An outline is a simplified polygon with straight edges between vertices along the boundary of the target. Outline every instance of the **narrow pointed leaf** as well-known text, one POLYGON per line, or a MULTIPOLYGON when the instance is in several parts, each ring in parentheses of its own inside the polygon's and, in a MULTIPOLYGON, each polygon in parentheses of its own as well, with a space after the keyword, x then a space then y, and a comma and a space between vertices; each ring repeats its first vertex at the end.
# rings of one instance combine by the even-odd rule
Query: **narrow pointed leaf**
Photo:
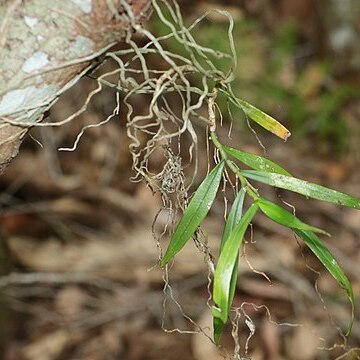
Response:
POLYGON ((268 217, 272 220, 280 224, 288 227, 294 229, 305 230, 317 232, 324 234, 329 236, 329 234, 323 230, 307 224, 303 222, 291 213, 278 205, 274 203, 264 199, 259 199, 257 202, 262 212, 268 217))
POLYGON ((224 162, 221 162, 213 169, 203 181, 195 193, 178 224, 173 235, 172 236, 166 252, 160 264, 162 267, 166 265, 173 256, 181 250, 186 243, 194 234, 208 213, 212 205, 219 187, 224 167, 224 162))
POLYGON ((214 330, 213 333, 214 341, 216 345, 219 345, 221 337, 222 334, 226 324, 226 322, 223 322, 220 318, 216 317, 213 317, 213 326, 214 330))
POLYGON ((328 202, 360 210, 360 200, 350 195, 312 183, 292 177, 274 173, 269 173, 261 171, 249 170, 241 170, 241 174, 246 177, 272 186, 288 190, 311 198, 328 202))
POLYGON ((231 102, 237 107, 243 110, 246 115, 261 126, 275 135, 286 141, 291 135, 290 131, 287 129, 280 123, 272 117, 245 101, 238 98, 234 95, 232 90, 229 87, 225 88, 220 86, 219 90, 226 95, 231 102))
MULTIPOLYGON (((238 274, 239 250, 238 249, 237 253, 231 276, 228 303, 227 312, 230 313, 231 306, 233 301, 236 289, 238 274)), ((220 339, 224 328, 226 324, 223 320, 215 316, 213 318, 214 336, 214 340, 216 345, 219 345, 220 339)))
POLYGON ((236 149, 230 147, 224 146, 223 148, 227 153, 240 161, 246 165, 256 170, 280 174, 290 176, 292 175, 284 169, 279 165, 263 157, 253 154, 240 151, 236 149))
POLYGON ((222 249, 230 234, 234 228, 239 222, 242 216, 242 212, 244 200, 246 194, 246 190, 245 188, 241 188, 236 197, 233 203, 229 214, 226 221, 221 241, 220 251, 220 253, 222 249))
MULTIPOLYGON (((236 197, 232 205, 229 215, 225 224, 220 247, 220 255, 223 248, 231 233, 235 227, 239 222, 242 216, 243 205, 246 192, 246 188, 241 188, 236 197)), ((238 256, 237 254, 233 270, 231 277, 230 287, 230 291, 228 305, 228 311, 229 313, 232 304, 236 288, 238 272, 238 256)), ((218 346, 220 339, 221 335, 226 324, 220 318, 214 317, 213 325, 214 329, 214 341, 218 346)))
POLYGON ((239 247, 242 243, 246 230, 257 211, 258 207, 257 203, 253 203, 241 219, 229 236, 221 252, 216 269, 215 273, 213 289, 213 298, 215 305, 212 310, 213 316, 219 318, 224 323, 226 323, 229 312, 229 300, 231 292, 231 281, 234 268, 238 254, 239 247))
POLYGON ((254 121, 267 130, 285 141, 291 136, 290 131, 286 128, 279 122, 269 115, 258 109, 252 105, 245 101, 240 99, 236 99, 240 105, 242 109, 249 118, 254 121))
POLYGON ((347 335, 350 334, 352 327, 354 319, 354 315, 355 301, 352 287, 350 282, 344 272, 331 253, 327 248, 323 242, 311 231, 301 230, 295 229, 294 231, 298 236, 302 238, 305 243, 310 249, 317 257, 338 283, 347 293, 350 303, 351 303, 352 313, 351 321, 348 328, 347 335))
MULTIPOLYGON (((246 188, 241 188, 236 197, 231 209, 230 213, 226 222, 222 238, 220 254, 226 242, 229 238, 231 233, 239 223, 242 217, 243 207, 245 197, 246 193, 246 188)), ((230 309, 234 296, 236 288, 238 271, 238 255, 236 261, 234 265, 233 273, 231 278, 230 289, 230 294, 229 298, 228 309, 230 309)))

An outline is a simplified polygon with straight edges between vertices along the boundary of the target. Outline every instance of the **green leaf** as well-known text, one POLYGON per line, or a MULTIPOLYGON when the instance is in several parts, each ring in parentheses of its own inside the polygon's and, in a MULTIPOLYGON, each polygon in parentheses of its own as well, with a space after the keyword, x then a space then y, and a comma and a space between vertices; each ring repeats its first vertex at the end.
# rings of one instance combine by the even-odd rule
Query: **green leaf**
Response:
POLYGON ((242 212, 244 200, 246 194, 246 190, 243 186, 243 188, 241 188, 236 197, 233 203, 229 214, 226 221, 221 241, 220 251, 220 253, 222 249, 234 227, 238 224, 242 216, 242 212))
POLYGON ((353 291, 351 284, 344 272, 328 249, 326 247, 324 243, 311 231, 295 229, 294 231, 297 235, 303 239, 305 243, 321 262, 334 278, 342 288, 344 288, 347 293, 350 303, 351 303, 352 313, 351 321, 348 328, 347 335, 349 335, 351 331, 354 320, 354 316, 355 302, 353 291))
POLYGON ((223 148, 225 152, 237 159, 246 165, 256 170, 268 172, 281 174, 291 176, 291 174, 277 164, 263 157, 253 154, 240 151, 236 149, 230 147, 224 146, 223 148))
MULTIPOLYGON (((231 306, 233 301, 236 289, 238 275, 238 271, 239 251, 238 249, 237 253, 231 276, 230 285, 230 286, 227 309, 228 315, 230 312, 231 306)), ((226 320, 224 323, 222 319, 221 319, 215 316, 213 318, 214 336, 214 340, 216 345, 219 345, 220 339, 224 328, 226 324, 226 320)))
POLYGON ((213 289, 213 300, 215 304, 212 309, 213 316, 218 318, 225 324, 227 320, 229 312, 229 299, 231 295, 231 282, 232 276, 238 255, 238 251, 241 244, 247 228, 258 209, 258 204, 253 203, 230 234, 221 252, 216 269, 215 273, 213 289))
POLYGON ((219 345, 221 336, 225 327, 226 323, 227 322, 223 322, 220 318, 214 316, 213 319, 213 326, 214 330, 213 335, 215 344, 218 345, 219 345))
MULTIPOLYGON (((223 234, 221 243, 220 254, 226 242, 230 237, 231 233, 241 220, 242 216, 244 200, 246 193, 246 188, 241 188, 236 197, 232 206, 230 213, 226 222, 223 234)), ((234 296, 236 288, 238 271, 237 272, 238 262, 238 255, 236 261, 234 265, 233 273, 231 278, 230 289, 230 294, 229 298, 228 309, 230 309, 234 296)))
MULTIPOLYGON (((242 216, 242 212, 244 200, 246 193, 246 188, 241 188, 236 197, 231 208, 229 215, 225 224, 220 247, 220 255, 223 248, 231 233, 235 227, 239 222, 242 216)), ((236 288, 238 272, 238 256, 237 254, 233 270, 231 277, 230 286, 230 290, 228 304, 228 313, 230 310, 231 304, 232 304, 236 288)), ((220 338, 226 323, 224 323, 220 318, 214 317, 213 325, 214 329, 214 340, 216 344, 219 344, 220 338)))
POLYGON ((181 250, 186 243, 194 234, 208 213, 212 205, 219 187, 224 168, 224 162, 220 162, 208 175, 202 182, 192 198, 177 226, 174 233, 171 238, 169 245, 165 254, 160 263, 163 268, 170 260, 174 256, 181 250))
POLYGON ((260 208, 263 213, 272 220, 280 224, 288 227, 294 229, 307 230, 321 233, 329 236, 329 234, 323 230, 312 226, 307 224, 303 222, 291 213, 286 210, 278 205, 274 203, 264 199, 259 199, 257 201, 260 208))
POLYGON ((350 195, 315 184, 302 180, 288 176, 278 174, 252 170, 240 170, 241 174, 246 177, 269 185, 298 193, 308 197, 356 209, 360 210, 360 200, 350 195))

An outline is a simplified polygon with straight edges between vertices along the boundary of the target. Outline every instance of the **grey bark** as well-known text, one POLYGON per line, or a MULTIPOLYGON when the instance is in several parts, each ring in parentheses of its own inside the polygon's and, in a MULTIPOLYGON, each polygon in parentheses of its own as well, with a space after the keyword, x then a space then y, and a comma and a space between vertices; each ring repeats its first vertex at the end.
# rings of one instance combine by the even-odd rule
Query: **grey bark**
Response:
MULTIPOLYGON (((0 0, 0 175, 9 163, 18 153, 20 144, 29 129, 44 118, 44 114, 54 103, 63 92, 79 80, 89 67, 93 60, 115 43, 120 41, 132 29, 126 6, 120 4, 125 0, 65 0, 59 1, 37 0, 0 0)), ((151 0, 126 0, 134 16, 132 21, 139 22, 147 16, 151 0)))

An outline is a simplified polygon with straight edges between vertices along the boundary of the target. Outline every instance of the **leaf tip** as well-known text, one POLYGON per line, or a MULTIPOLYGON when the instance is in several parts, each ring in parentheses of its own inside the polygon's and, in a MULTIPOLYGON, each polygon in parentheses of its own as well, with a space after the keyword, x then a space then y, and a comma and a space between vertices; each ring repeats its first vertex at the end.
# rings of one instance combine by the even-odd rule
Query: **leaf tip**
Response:
POLYGON ((216 346, 219 346, 220 341, 225 325, 225 323, 219 318, 215 316, 213 318, 213 334, 214 342, 216 346))
POLYGON ((292 132, 289 131, 285 132, 283 136, 283 140, 286 142, 291 135, 291 133, 292 132))
POLYGON ((331 237, 331 234, 326 231, 322 229, 317 229, 317 232, 329 237, 331 237))

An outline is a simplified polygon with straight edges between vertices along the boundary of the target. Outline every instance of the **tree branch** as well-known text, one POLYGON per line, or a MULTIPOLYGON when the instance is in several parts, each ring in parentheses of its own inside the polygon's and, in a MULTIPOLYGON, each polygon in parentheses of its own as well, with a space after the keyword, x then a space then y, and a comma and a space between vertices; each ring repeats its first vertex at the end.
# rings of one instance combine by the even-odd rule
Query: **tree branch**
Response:
POLYGON ((57 100, 62 93, 77 82, 83 74, 87 72, 96 58, 133 30, 132 25, 139 23, 149 14, 151 0, 91 0, 64 0, 60 2, 50 2, 46 0, 6 0, 0 2, 0 175, 9 163, 17 155, 22 141, 29 129, 44 118, 44 114, 57 100))

